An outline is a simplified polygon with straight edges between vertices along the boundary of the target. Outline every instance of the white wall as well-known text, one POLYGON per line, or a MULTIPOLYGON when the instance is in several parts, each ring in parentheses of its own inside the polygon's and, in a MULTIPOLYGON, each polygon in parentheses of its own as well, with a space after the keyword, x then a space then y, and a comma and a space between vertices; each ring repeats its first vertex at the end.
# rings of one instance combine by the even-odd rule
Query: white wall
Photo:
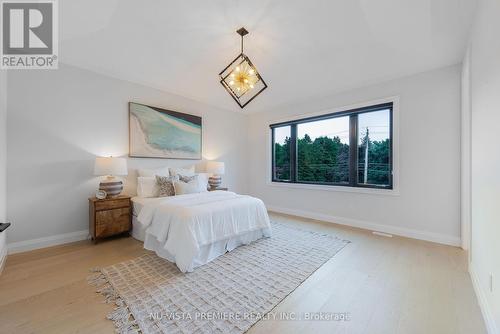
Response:
MULTIPOLYGON (((454 66, 315 100, 280 109, 248 116, 224 111, 177 96, 62 64, 57 71, 15 71, 9 76, 8 87, 8 188, 7 213, 14 226, 9 230, 9 242, 24 247, 23 241, 35 239, 41 245, 52 242, 52 237, 65 233, 67 238, 81 238, 88 228, 87 197, 93 194, 99 181, 92 173, 94 156, 99 155, 126 155, 128 151, 128 101, 135 101, 204 116, 204 158, 225 160, 227 173, 223 182, 236 192, 248 192, 263 199, 270 208, 292 209, 297 213, 312 213, 318 218, 452 244, 459 244, 460 236, 460 137, 460 67, 454 66), (400 96, 400 175, 398 196, 281 188, 267 185, 268 124, 274 120, 382 98, 391 96, 400 96)), ((128 159, 131 171, 140 166, 191 165, 190 160, 128 159)), ((128 178, 128 192, 132 187, 133 172, 128 178)))
POLYGON ((471 123, 470 70, 470 48, 467 48, 465 56, 462 65, 461 90, 461 224, 462 246, 463 250, 470 250, 470 240, 471 210, 471 132, 472 130, 471 123))
MULTIPOLYGON (((43 238, 35 241, 41 246, 54 241, 54 235, 67 234, 66 238, 79 238, 88 228, 88 197, 94 194, 100 180, 92 175, 95 155, 128 155, 128 101, 134 101, 187 113, 198 114, 203 117, 203 156, 208 159, 219 159, 226 163, 226 173, 222 182, 232 190, 246 193, 246 157, 243 149, 246 144, 246 116, 221 110, 181 97, 62 64, 58 70, 46 71, 13 71, 8 80, 8 160, 7 164, 8 180, 7 213, 13 224, 9 231, 9 243, 43 238)), ((156 166, 189 166, 197 161, 150 159, 129 159, 129 168, 156 166)), ((16 244, 22 248, 27 244, 16 244)))
POLYGON ((457 65, 331 96, 249 116, 249 187, 250 193, 263 199, 271 209, 347 224, 387 231, 387 232, 452 244, 460 245, 460 66, 457 65), (400 111, 399 144, 400 149, 399 196, 282 188, 268 184, 268 170, 267 155, 270 145, 268 141, 269 125, 273 120, 355 104, 392 96, 399 96, 400 111))
MULTIPOLYGON (((0 70, 0 222, 3 222, 6 218, 6 162, 7 146, 6 120, 7 106, 7 72, 4 70, 0 70)), ((0 233, 0 271, 1 271, 5 260, 7 248, 6 247, 6 237, 7 231, 0 233)))
POLYGON ((471 38, 471 55, 470 60, 471 88, 472 130, 472 221, 471 264, 470 268, 477 293, 487 325, 491 333, 500 333, 500 182, 500 147, 499 143, 500 125, 500 42, 498 35, 500 28, 500 2, 496 0, 485 0, 480 2, 475 25, 471 38), (490 275, 492 275, 493 290, 490 289, 490 275))

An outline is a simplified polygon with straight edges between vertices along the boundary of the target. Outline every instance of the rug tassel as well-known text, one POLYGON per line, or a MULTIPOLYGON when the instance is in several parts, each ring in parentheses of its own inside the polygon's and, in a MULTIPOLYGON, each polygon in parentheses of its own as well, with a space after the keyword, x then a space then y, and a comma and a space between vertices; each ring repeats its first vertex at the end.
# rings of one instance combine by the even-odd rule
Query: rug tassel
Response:
POLYGON ((98 268, 93 268, 89 271, 96 273, 89 276, 87 280, 89 284, 96 287, 96 292, 101 294, 104 298, 104 303, 114 303, 117 307, 107 315, 107 319, 112 320, 115 326, 117 333, 124 334, 135 334, 141 332, 137 323, 125 302, 118 295, 102 271, 98 268))
POLYGON ((114 321, 123 320, 129 317, 130 314, 129 313, 126 307, 120 307, 118 308, 117 308, 112 312, 108 314, 107 318, 114 321))

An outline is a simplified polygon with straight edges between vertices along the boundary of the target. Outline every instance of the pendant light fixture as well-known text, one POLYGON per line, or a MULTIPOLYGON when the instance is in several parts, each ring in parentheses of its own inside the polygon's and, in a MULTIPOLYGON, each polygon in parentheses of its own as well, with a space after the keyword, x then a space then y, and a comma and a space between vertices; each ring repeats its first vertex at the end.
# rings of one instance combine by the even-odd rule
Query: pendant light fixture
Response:
POLYGON ((248 31, 243 27, 237 30, 237 32, 241 37, 241 53, 219 74, 220 82, 241 108, 243 108, 264 90, 267 88, 267 84, 266 84, 257 70, 248 57, 244 54, 243 43, 244 36, 248 34, 248 31))

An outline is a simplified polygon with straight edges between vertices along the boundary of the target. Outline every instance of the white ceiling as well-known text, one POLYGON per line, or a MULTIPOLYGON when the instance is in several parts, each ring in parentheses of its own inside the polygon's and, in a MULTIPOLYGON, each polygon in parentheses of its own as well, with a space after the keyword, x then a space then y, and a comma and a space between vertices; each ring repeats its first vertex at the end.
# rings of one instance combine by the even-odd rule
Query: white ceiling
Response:
POLYGON ((218 73, 239 53, 240 41, 235 29, 244 26, 251 32, 245 39, 245 51, 270 87, 245 108, 244 112, 271 110, 275 107, 432 69, 458 63, 462 60, 476 0, 304 0, 300 1, 272 0, 150 1, 128 0, 59 0, 60 20, 60 58, 62 62, 160 89, 225 109, 236 111, 241 110, 218 82, 218 73))

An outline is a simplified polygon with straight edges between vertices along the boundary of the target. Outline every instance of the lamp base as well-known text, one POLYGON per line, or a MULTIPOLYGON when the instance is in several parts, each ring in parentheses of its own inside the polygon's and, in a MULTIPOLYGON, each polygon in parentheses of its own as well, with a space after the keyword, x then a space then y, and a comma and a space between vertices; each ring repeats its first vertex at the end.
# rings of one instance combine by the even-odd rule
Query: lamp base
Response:
POLYGON ((107 198, 113 198, 119 196, 123 189, 123 182, 120 180, 113 178, 107 178, 107 179, 100 182, 99 186, 99 190, 102 190, 106 192, 107 196, 107 198))
POLYGON ((208 182, 211 189, 214 189, 220 187, 221 183, 221 176, 219 175, 212 175, 214 176, 210 176, 208 182))

